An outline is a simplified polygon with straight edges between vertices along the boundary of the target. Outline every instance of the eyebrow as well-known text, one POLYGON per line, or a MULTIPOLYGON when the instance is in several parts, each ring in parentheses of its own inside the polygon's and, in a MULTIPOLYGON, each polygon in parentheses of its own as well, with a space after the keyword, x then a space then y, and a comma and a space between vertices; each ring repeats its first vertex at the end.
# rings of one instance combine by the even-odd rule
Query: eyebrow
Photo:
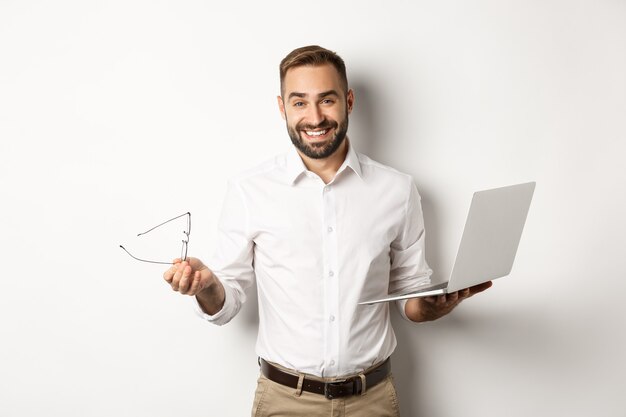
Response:
MULTIPOLYGON (((340 96, 339 95, 336 90, 329 90, 318 94, 318 98, 323 98, 331 95, 338 96, 340 96)), ((309 95, 305 93, 295 92, 291 92, 288 97, 289 100, 293 97, 305 98, 309 95)))

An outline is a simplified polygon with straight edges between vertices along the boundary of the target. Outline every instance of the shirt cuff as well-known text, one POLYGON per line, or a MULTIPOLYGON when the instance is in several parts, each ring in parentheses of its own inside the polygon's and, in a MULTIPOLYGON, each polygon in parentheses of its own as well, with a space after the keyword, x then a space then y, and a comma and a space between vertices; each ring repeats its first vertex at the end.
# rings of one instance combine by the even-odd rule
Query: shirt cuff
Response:
POLYGON ((406 314, 405 308, 406 304, 408 301, 408 299, 404 299, 402 300, 398 300, 396 301, 396 305, 402 317, 406 320, 411 321, 406 314))
POLYGON ((235 291, 227 285, 223 284, 225 295, 225 300, 221 310, 213 315, 210 315, 204 312, 198 302, 197 297, 192 297, 194 308, 197 315, 206 320, 214 324, 221 326, 229 322, 237 313, 237 306, 233 292, 235 291))
MULTIPOLYGON (((405 308, 407 303, 410 299, 404 299, 400 300, 397 300, 395 303, 402 317, 406 320, 413 322, 406 314, 405 308)), ((417 291, 421 286, 425 286, 431 284, 431 281, 430 276, 432 272, 433 271, 429 271, 428 275, 423 279, 421 280, 416 288, 417 291)))

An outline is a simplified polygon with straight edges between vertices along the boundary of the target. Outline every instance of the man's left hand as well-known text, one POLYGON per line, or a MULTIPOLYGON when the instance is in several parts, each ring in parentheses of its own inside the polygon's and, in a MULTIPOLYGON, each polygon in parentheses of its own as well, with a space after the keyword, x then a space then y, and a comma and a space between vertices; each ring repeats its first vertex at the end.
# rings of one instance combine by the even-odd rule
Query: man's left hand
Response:
POLYGON ((488 289, 492 286, 492 282, 490 281, 484 283, 455 292, 436 296, 409 299, 405 307, 405 312, 408 318, 413 321, 418 322, 430 321, 435 320, 448 314, 463 300, 488 289))

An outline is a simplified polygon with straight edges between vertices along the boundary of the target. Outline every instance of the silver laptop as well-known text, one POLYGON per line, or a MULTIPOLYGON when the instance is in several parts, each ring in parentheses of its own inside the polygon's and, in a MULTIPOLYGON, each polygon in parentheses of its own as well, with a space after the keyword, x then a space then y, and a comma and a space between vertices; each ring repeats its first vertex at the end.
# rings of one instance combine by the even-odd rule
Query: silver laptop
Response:
POLYGON ((425 286, 414 292, 402 294, 391 294, 382 298, 363 301, 358 304, 369 304, 450 293, 508 275, 511 271, 536 184, 535 182, 521 184, 475 192, 471 204, 454 265, 448 282, 425 286))

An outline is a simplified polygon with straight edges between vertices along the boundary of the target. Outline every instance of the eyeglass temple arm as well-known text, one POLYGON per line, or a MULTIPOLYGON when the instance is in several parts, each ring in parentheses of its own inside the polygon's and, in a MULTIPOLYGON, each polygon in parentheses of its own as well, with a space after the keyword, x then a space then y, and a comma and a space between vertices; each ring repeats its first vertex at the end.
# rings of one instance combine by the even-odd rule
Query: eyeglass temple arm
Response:
POLYGON ((189 216, 188 221, 188 232, 184 232, 188 235, 189 235, 191 226, 191 222, 190 219, 191 215, 189 211, 185 213, 165 221, 156 226, 155 226, 148 230, 144 232, 138 234, 137 236, 140 236, 148 233, 155 229, 168 223, 172 221, 185 216, 189 216))
POLYGON ((171 265, 175 264, 172 262, 164 262, 148 260, 142 259, 135 256, 130 253, 123 245, 119 245, 128 255, 135 259, 139 261, 157 264, 171 265))

